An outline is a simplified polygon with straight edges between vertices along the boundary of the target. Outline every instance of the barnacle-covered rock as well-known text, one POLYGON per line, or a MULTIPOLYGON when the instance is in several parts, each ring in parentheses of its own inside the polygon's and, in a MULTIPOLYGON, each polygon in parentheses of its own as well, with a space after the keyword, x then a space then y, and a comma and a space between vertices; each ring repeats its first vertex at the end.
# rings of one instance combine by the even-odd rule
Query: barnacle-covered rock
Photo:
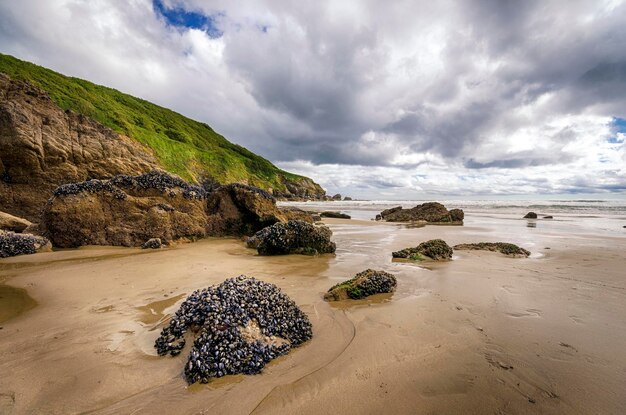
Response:
POLYGON ((231 374, 255 374, 261 372, 265 365, 274 358, 289 352, 291 348, 297 347, 312 337, 312 326, 307 316, 298 308, 296 304, 275 285, 242 275, 235 278, 231 278, 218 285, 195 291, 185 300, 155 342, 155 347, 159 355, 178 355, 185 346, 184 334, 189 330, 195 333, 195 339, 183 371, 189 383, 207 383, 210 379, 231 374))
POLYGON ((392 258, 398 258, 414 260, 432 259, 433 260, 447 260, 451 259, 454 250, 444 241, 440 239, 434 239, 421 243, 416 247, 410 248, 406 248, 400 251, 392 252, 392 258))
POLYGON ((306 222, 294 220, 291 220, 286 223, 277 223, 261 230, 247 240, 247 246, 251 248, 257 248, 259 255, 275 255, 298 254, 312 255, 335 252, 337 246, 330 239, 332 235, 332 231, 328 228, 324 226, 317 226, 306 222))
POLYGON ((499 252, 505 255, 515 257, 527 257, 531 254, 529 251, 516 245, 511 243, 499 242, 492 243, 488 242, 479 242, 481 243, 461 244, 455 245, 454 248, 456 250, 483 250, 490 251, 499 252))
POLYGON ((374 294, 383 293, 389 293, 394 292, 397 284, 395 276, 384 271, 368 269, 357 274, 351 279, 331 287, 323 298, 328 301, 337 301, 347 299, 360 299, 374 294))
POLYGON ((49 250, 51 246, 48 240, 45 238, 38 236, 26 234, 19 234, 11 232, 0 231, 0 258, 8 257, 26 254, 33 254, 40 251, 49 250))
POLYGON ((41 227, 56 247, 75 247, 83 245, 106 245, 139 246, 150 238, 159 238, 164 242, 184 237, 195 238, 206 236, 206 226, 207 216, 205 208, 206 192, 203 188, 189 184, 178 178, 162 171, 154 171, 140 176, 131 176, 119 175, 109 180, 90 180, 83 182, 63 185, 56 189, 44 209, 41 227))

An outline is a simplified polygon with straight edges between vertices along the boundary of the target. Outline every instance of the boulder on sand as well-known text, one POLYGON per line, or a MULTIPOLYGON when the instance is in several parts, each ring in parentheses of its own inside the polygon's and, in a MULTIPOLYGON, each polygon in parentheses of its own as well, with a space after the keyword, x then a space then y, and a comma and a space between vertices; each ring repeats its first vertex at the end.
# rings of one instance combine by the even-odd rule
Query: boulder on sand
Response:
POLYGON ((383 293, 389 293, 394 292, 397 284, 395 276, 384 271, 368 269, 357 274, 353 278, 338 284, 330 288, 323 298, 328 301, 338 301, 348 299, 359 299, 367 297, 374 294, 383 293))
POLYGON ((275 255, 298 254, 312 255, 335 252, 336 246, 330 239, 332 235, 332 231, 324 226, 318 226, 302 221, 291 220, 286 223, 277 223, 261 230, 247 240, 247 246, 251 248, 256 248, 260 255, 275 255))
POLYGON ((449 211, 441 203, 435 202, 427 202, 409 209, 404 209, 400 206, 385 210, 380 213, 380 219, 390 222, 400 222, 423 221, 432 224, 442 224, 463 225, 464 214, 461 209, 453 209, 449 211))
POLYGON ((10 231, 20 233, 33 224, 29 221, 12 215, 4 212, 0 212, 0 230, 10 231))
POLYGON ((479 242, 481 243, 461 244, 455 245, 454 248, 456 250, 484 250, 488 251, 499 252, 505 255, 515 257, 528 257, 530 254, 530 252, 523 248, 511 243, 499 242, 492 243, 486 242, 479 242))
POLYGON ((446 242, 440 239, 434 239, 421 243, 416 247, 410 248, 406 248, 400 251, 392 252, 392 258, 408 259, 417 261, 426 259, 437 260, 448 260, 452 258, 453 250, 446 242))
POLYGON ((185 335, 193 333, 195 338, 184 368, 184 374, 188 383, 208 383, 210 379, 235 374, 255 374, 261 372, 265 365, 273 359, 288 352, 311 338, 313 334, 311 324, 305 313, 300 310, 296 304, 275 285, 241 275, 235 278, 231 278, 218 285, 195 291, 185 300, 155 342, 155 347, 160 357, 169 354, 173 356, 180 354, 185 345, 185 335))
POLYGON ((538 215, 534 212, 529 212, 522 218, 529 219, 537 219, 538 215))
POLYGON ((50 243, 47 238, 26 234, 20 234, 12 232, 0 231, 0 258, 4 258, 9 257, 26 254, 32 254, 50 249, 51 247, 50 243))
POLYGON ((162 242, 160 238, 151 238, 142 245, 142 249, 158 249, 162 247, 162 242))
POLYGON ((207 230, 208 235, 215 236, 234 236, 251 235, 260 230, 277 222, 288 220, 286 214, 278 209, 275 198, 266 191, 251 186, 235 183, 222 186, 207 196, 207 211, 208 215, 207 230))
POLYGON ((56 247, 76 247, 84 245, 140 246, 150 238, 159 238, 163 241, 170 241, 185 237, 193 239, 205 236, 207 217, 205 210, 206 191, 201 187, 190 185, 177 177, 161 171, 155 171, 139 176, 131 176, 119 175, 109 180, 94 180, 64 185, 56 189, 45 207, 40 227, 56 247))

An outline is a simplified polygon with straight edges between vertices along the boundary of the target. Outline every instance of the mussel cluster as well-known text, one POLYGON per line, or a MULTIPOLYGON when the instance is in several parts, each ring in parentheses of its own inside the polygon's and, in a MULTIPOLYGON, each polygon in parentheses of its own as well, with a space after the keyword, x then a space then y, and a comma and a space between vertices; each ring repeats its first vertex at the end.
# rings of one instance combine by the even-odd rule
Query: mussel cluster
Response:
POLYGON ((39 248, 49 243, 47 239, 43 237, 27 234, 19 234, 11 232, 0 231, 0 258, 2 258, 26 254, 35 254, 39 248))
POLYGON ((280 222, 259 231, 247 241, 247 247, 256 248, 260 255, 271 255, 304 254, 312 255, 335 252, 337 246, 330 239, 332 235, 332 231, 328 228, 324 226, 318 226, 299 220, 290 220, 286 223, 280 222))
POLYGON ((275 285, 242 275, 235 278, 231 278, 218 285, 195 291, 185 300, 155 342, 155 347, 159 355, 178 355, 185 346, 184 334, 189 330, 197 334, 184 369, 185 377, 189 383, 201 382, 206 383, 212 378, 233 374, 252 374, 259 373, 267 363, 276 357, 287 353, 293 347, 297 347, 312 337, 312 326, 307 316, 298 308, 296 304, 275 285), (260 329, 259 336, 252 338, 245 333, 245 328, 252 325, 260 329))

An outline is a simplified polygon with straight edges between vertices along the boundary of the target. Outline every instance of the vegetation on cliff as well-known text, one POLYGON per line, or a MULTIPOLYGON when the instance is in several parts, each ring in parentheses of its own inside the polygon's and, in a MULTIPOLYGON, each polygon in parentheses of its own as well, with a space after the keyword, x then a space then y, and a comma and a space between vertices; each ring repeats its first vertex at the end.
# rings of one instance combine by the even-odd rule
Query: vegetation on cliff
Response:
POLYGON ((317 192, 323 194, 322 189, 308 178, 286 172, 276 167, 272 163, 241 146, 232 143, 216 132, 207 124, 195 121, 175 112, 108 87, 97 85, 81 79, 66 76, 31 63, 20 60, 8 55, 0 54, 0 71, 13 78, 31 83, 45 90, 53 101, 63 109, 72 111, 88 116, 119 133, 131 137, 151 149, 164 169, 180 176, 186 180, 199 183, 205 180, 214 180, 220 183, 242 182, 266 189, 272 188, 280 193, 301 186, 308 189, 307 195, 317 192))

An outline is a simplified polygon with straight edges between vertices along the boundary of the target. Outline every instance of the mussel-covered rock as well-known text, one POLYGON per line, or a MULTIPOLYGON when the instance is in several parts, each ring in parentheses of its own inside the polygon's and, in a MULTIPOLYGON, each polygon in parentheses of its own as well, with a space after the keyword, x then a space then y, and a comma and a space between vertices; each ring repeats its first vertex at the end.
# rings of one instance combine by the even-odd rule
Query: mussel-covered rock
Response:
POLYGON ((28 234, 19 234, 11 232, 0 231, 0 258, 8 257, 26 254, 32 254, 52 248, 51 247, 50 243, 46 238, 28 234))
POLYGON ((317 226, 301 221, 291 220, 286 223, 277 223, 263 229, 247 240, 247 246, 251 248, 257 248, 259 255, 275 255, 298 254, 312 255, 335 252, 336 246, 330 239, 332 235, 332 231, 324 226, 317 226))
POLYGON ((323 298, 328 301, 337 301, 347 299, 359 299, 367 297, 374 294, 383 293, 390 293, 394 291, 397 285, 395 276, 384 271, 368 269, 357 274, 352 278, 330 288, 323 298))
POLYGON ((517 257, 527 257, 531 254, 529 251, 516 245, 511 243, 499 242, 492 243, 486 242, 479 242, 481 243, 461 244, 455 245, 454 248, 456 250, 483 250, 490 251, 499 252, 505 255, 517 257))
POLYGON ((392 252, 392 258, 398 258, 414 260, 422 260, 426 259, 439 260, 447 260, 451 259, 454 250, 444 241, 440 239, 434 239, 419 244, 417 247, 410 248, 406 248, 400 251, 392 252))
POLYGON ((340 212, 330 211, 325 211, 321 213, 320 214, 321 217, 331 218, 346 219, 351 219, 351 216, 340 212))
POLYGON ((218 285, 195 291, 185 300, 155 342, 155 347, 159 355, 163 356, 169 354, 174 356, 180 353, 185 346, 184 335, 189 330, 195 333, 195 339, 184 368, 185 379, 190 383, 200 382, 205 384, 212 378, 233 374, 255 374, 261 372, 265 365, 274 358, 289 352, 291 348, 297 347, 312 337, 312 326, 307 316, 298 308, 296 304, 275 285, 242 275, 235 278, 231 278, 218 285))
POLYGON ((384 220, 390 222, 400 222, 423 221, 433 224, 442 224, 463 225, 464 214, 461 209, 453 209, 449 211, 445 206, 437 202, 427 202, 409 209, 405 209, 400 206, 384 210, 377 216, 377 220, 384 220))

